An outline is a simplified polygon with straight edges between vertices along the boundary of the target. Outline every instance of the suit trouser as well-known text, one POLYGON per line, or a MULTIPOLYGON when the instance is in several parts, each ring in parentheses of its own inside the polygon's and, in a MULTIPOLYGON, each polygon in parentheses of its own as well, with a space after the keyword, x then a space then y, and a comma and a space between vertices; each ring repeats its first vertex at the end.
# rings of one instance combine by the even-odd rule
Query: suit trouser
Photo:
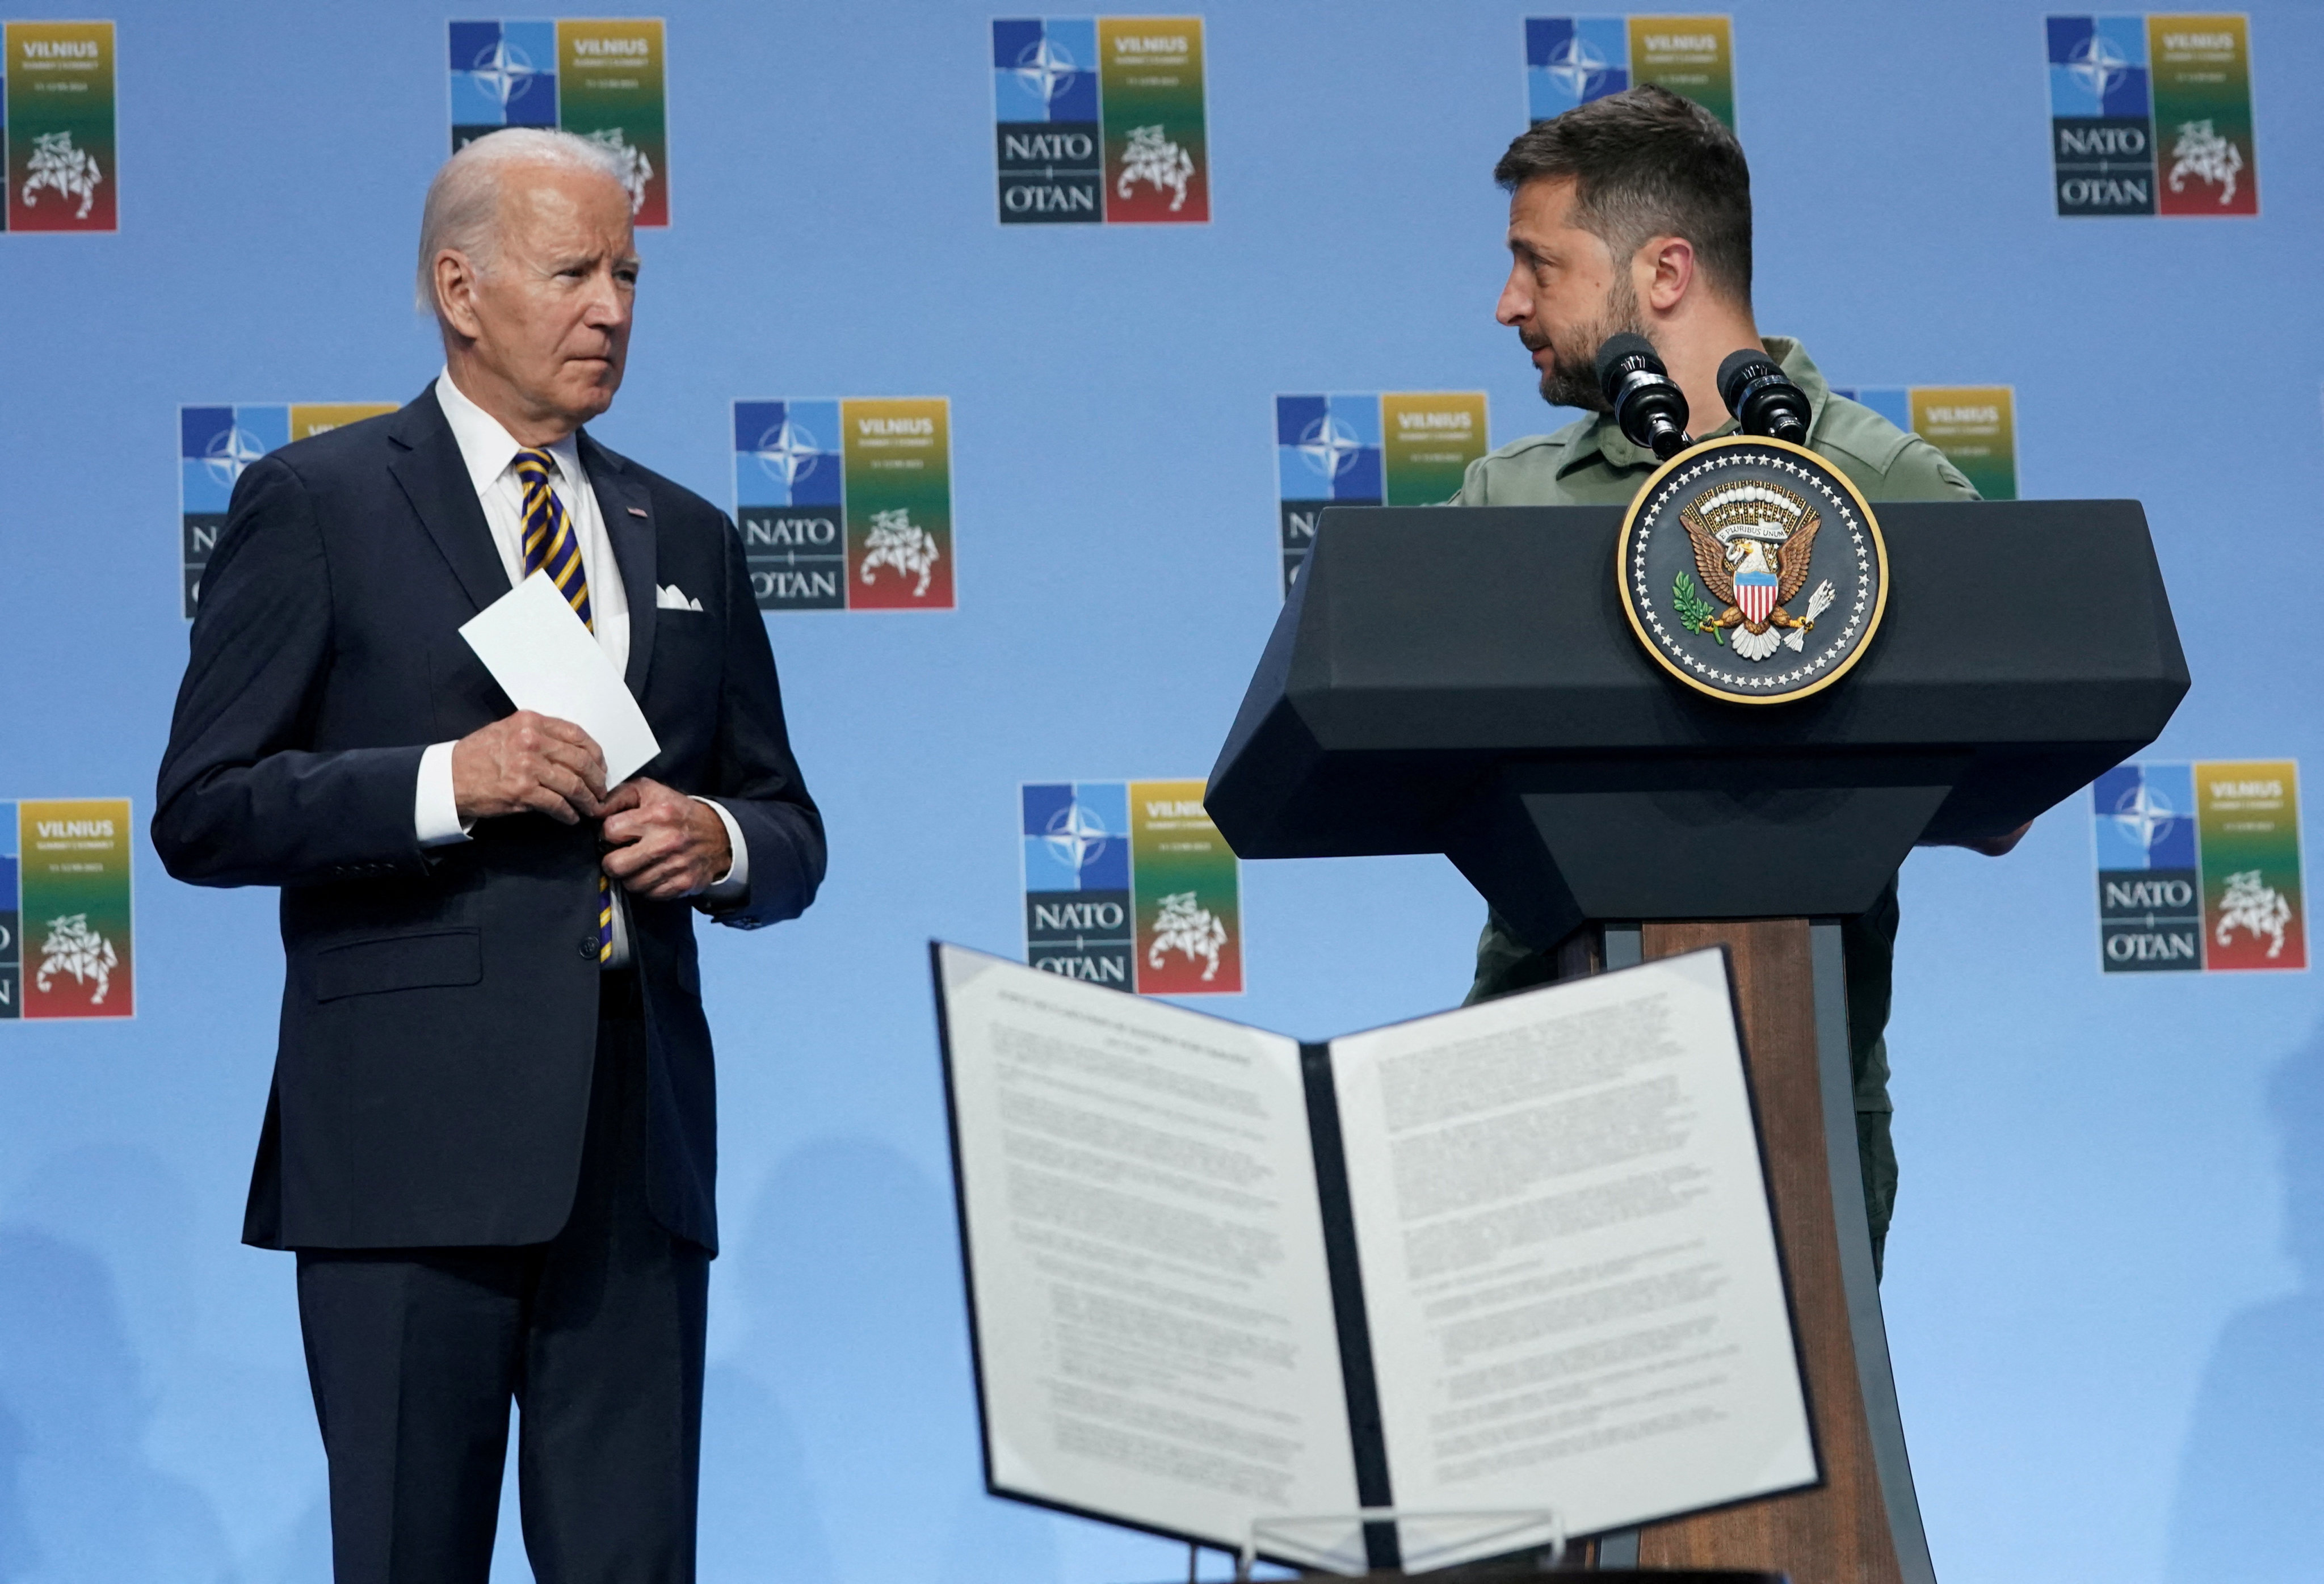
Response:
POLYGON ((518 1456, 523 1538, 540 1584, 680 1584, 693 1578, 708 1256, 656 1223, 647 1205, 645 1029, 628 975, 608 976, 581 1169, 571 1219, 552 1242, 516 1248, 299 1251, 298 1289, 309 1375, 327 1458, 337 1584, 485 1584, 490 1570, 512 1400, 521 1407, 518 1456))

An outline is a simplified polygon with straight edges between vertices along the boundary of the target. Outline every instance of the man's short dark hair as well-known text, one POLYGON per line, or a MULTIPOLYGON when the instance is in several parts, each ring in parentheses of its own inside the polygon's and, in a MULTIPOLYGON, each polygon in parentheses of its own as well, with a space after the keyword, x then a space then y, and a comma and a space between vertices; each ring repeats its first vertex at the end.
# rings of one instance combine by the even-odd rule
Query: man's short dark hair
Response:
POLYGON ((1751 212, 1748 163, 1735 135, 1709 111, 1659 86, 1643 85, 1579 106, 1518 135, 1495 167, 1495 181, 1510 192, 1533 180, 1572 179, 1576 185, 1576 223, 1605 241, 1617 262, 1627 261, 1649 237, 1679 235, 1692 244, 1702 275, 1711 286, 1748 309, 1751 284, 1751 212))

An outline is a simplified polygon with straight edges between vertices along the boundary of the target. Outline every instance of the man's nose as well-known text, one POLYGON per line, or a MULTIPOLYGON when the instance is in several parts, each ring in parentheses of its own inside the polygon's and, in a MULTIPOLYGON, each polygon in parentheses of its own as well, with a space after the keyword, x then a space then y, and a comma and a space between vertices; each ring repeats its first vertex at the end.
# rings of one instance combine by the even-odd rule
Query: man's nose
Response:
POLYGON ((1513 327, 1529 316, 1531 308, 1530 295, 1522 289, 1522 280, 1519 272, 1513 271, 1499 297, 1496 309, 1496 320, 1506 327, 1513 327))
POLYGON ((624 326, 632 313, 630 294, 624 291, 611 274, 607 273, 596 281, 590 294, 585 321, 594 327, 613 329, 624 326))

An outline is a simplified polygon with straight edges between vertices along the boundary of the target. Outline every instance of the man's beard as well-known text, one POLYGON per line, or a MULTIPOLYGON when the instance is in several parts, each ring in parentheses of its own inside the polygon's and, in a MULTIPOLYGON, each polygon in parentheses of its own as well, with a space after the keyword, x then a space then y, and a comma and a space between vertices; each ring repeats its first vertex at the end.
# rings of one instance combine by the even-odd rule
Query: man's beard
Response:
MULTIPOLYGON (((1617 278, 1598 320, 1548 340, 1554 355, 1552 366, 1541 375, 1540 394, 1551 405, 1572 407, 1601 413, 1610 411, 1610 406, 1599 385, 1595 367, 1596 352, 1610 336, 1626 332, 1643 335, 1635 290, 1628 278, 1617 278)), ((1528 350, 1538 350, 1536 344, 1527 341, 1528 350)))

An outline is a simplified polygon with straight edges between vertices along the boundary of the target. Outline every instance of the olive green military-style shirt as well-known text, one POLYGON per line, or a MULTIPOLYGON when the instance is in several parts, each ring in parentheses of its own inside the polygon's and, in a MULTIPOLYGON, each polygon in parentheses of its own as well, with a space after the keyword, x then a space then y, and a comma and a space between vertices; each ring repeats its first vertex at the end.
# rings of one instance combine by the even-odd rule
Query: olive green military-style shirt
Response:
MULTIPOLYGON (((1976 500, 1978 492, 1937 448, 1855 401, 1836 396, 1797 340, 1768 336, 1764 348, 1808 398, 1812 417, 1807 446, 1845 474, 1868 502, 1976 500)), ((1547 435, 1518 440, 1470 464, 1454 505, 1627 504, 1658 464, 1653 453, 1625 437, 1610 415, 1596 415, 1547 435)), ((1893 1206, 1896 1168, 1889 1137, 1888 1065, 1883 1036, 1889 1008, 1897 905, 1894 880, 1870 911, 1844 926, 1855 1092, 1867 1201, 1877 1261, 1893 1206)), ((1551 981, 1555 975, 1551 956, 1522 943, 1495 913, 1489 915, 1479 944, 1476 975, 1467 1000, 1473 1002, 1551 981)), ((1736 430, 1732 419, 1698 438, 1715 437, 1736 430)))
MULTIPOLYGON (((1599 504, 1626 505, 1658 463, 1650 450, 1630 442, 1607 413, 1583 419, 1551 434, 1521 438, 1469 465, 1454 504, 1472 506, 1599 504)), ((1933 446, 1859 403, 1836 396, 1797 340, 1767 336, 1762 345, 1808 398, 1812 416, 1807 446, 1846 474, 1868 502, 1975 500, 1978 493, 1964 475, 1933 446)), ((1696 437, 1707 439, 1736 432, 1732 419, 1696 437)))

